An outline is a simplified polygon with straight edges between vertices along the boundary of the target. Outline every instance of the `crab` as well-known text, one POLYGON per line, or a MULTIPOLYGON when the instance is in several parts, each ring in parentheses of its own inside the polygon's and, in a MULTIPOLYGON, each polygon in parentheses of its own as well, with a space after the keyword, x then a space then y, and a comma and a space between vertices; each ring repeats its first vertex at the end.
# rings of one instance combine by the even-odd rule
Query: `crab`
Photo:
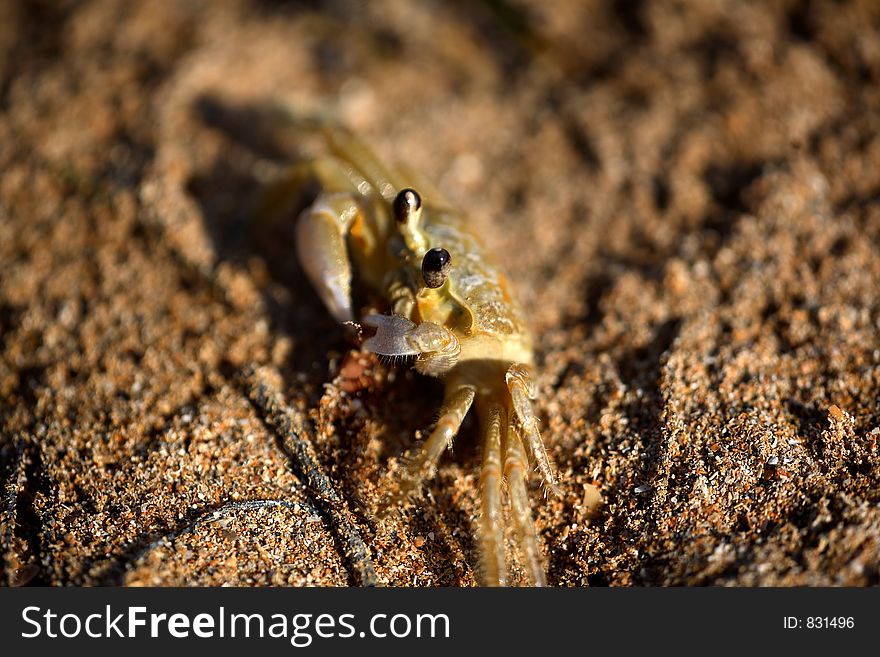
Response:
POLYGON ((532 340, 522 310, 512 297, 510 286, 467 221, 453 209, 432 186, 404 167, 386 167, 352 132, 334 123, 318 126, 329 155, 294 166, 266 195, 275 209, 298 194, 305 184, 318 184, 317 197, 298 217, 295 230, 298 261, 329 312, 341 323, 356 323, 351 291, 353 276, 387 300, 391 313, 362 317, 363 326, 376 331, 362 343, 364 348, 382 356, 412 358, 417 372, 443 380, 445 393, 438 422, 401 470, 399 484, 389 501, 392 505, 411 497, 435 471, 444 450, 451 447, 466 415, 475 407, 478 416, 481 453, 479 542, 482 561, 482 582, 487 586, 509 584, 505 545, 504 490, 509 500, 509 515, 528 581, 535 586, 547 584, 526 485, 533 463, 547 492, 559 494, 556 476, 541 437, 531 401, 536 399, 532 340))

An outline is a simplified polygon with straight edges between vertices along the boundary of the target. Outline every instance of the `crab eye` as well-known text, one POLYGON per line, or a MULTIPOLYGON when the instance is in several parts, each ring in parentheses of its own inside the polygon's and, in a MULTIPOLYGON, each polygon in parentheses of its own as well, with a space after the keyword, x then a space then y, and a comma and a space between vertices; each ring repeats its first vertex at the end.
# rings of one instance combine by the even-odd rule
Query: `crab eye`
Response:
POLYGON ((395 218, 398 223, 406 223, 411 216, 421 208, 421 199, 418 193, 414 190, 410 188, 405 188, 398 193, 393 202, 392 207, 393 213, 395 218))
POLYGON ((422 275, 426 286, 430 288, 438 288, 442 286, 446 279, 451 265, 451 257, 448 251, 439 247, 435 247, 426 252, 422 262, 422 275))

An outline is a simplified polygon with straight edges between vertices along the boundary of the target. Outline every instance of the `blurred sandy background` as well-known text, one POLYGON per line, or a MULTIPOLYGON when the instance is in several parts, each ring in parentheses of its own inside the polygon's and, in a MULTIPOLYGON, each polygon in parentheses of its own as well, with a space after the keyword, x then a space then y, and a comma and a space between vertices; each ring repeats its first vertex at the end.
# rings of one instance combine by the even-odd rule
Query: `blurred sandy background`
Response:
POLYGON ((265 118, 274 98, 339 117, 371 142, 383 158, 405 160, 433 180, 471 219, 513 281, 537 336, 542 431, 560 472, 564 495, 548 502, 531 488, 541 545, 552 585, 863 585, 880 583, 880 8, 877 2, 714 1, 158 2, 2 2, 0 9, 0 393, 3 581, 7 584, 361 584, 360 563, 343 549, 345 532, 362 538, 379 584, 469 586, 479 581, 476 532, 478 455, 469 425, 418 504, 381 525, 374 509, 401 456, 434 420, 442 388, 430 381, 357 352, 324 311, 295 263, 290 225, 256 237, 241 226, 248 198, 311 145, 265 118), (248 395, 255 380, 277 392, 341 501, 328 514, 285 453, 284 440, 248 395), (285 502, 262 510, 230 503, 267 499, 285 502))

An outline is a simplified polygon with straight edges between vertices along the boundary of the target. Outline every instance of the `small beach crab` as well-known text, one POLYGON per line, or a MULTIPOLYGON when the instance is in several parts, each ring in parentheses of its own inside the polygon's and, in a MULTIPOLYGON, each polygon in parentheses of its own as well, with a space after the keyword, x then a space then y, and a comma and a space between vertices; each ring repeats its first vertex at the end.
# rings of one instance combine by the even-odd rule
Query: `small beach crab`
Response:
POLYGON ((363 324, 376 332, 362 343, 370 351, 388 357, 413 357, 418 373, 443 379, 446 390, 438 423, 403 470, 399 490, 393 501, 403 500, 433 474, 443 451, 451 445, 468 411, 475 406, 480 422, 482 462, 480 473, 481 520, 479 524, 483 582, 487 585, 506 585, 508 580, 504 546, 505 528, 501 485, 506 482, 511 519, 527 575, 533 585, 546 584, 527 492, 529 454, 548 491, 559 492, 553 470, 541 438, 530 400, 535 398, 532 343, 522 312, 509 293, 508 285, 465 220, 445 203, 438 192, 405 168, 386 168, 351 132, 338 126, 319 126, 332 155, 295 167, 267 194, 273 206, 284 205, 307 181, 319 185, 318 197, 297 218, 296 245, 299 262, 331 314, 340 322, 354 322, 351 294, 353 273, 388 301, 392 314, 363 317, 363 324))

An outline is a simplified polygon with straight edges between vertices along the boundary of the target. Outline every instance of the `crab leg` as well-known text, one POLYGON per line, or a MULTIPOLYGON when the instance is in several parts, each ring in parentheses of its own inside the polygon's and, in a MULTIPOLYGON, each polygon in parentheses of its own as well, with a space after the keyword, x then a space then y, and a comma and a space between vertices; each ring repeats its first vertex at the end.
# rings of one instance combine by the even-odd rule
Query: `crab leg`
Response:
POLYGON ((433 475, 437 462, 445 448, 451 448, 454 439, 475 397, 475 391, 473 387, 463 385, 449 389, 440 418, 435 428, 416 454, 404 469, 399 490, 391 503, 403 500, 420 486, 423 481, 433 475))
POLYGON ((506 376, 507 385, 513 402, 515 414, 518 420, 527 444, 545 485, 552 492, 558 496, 561 492, 555 478, 549 458, 537 427, 537 419, 533 411, 529 399, 536 398, 536 390, 527 369, 523 365, 515 364, 508 369, 506 376))
POLYGON ((349 130, 337 125, 325 124, 321 126, 324 136, 333 152, 340 158, 349 162, 386 200, 390 200, 402 185, 399 175, 383 166, 371 151, 364 143, 349 130))
POLYGON ((535 586, 545 586, 546 582, 543 569, 540 562, 536 533, 529 506, 526 487, 527 461, 520 437, 517 433, 512 421, 503 435, 502 447, 504 463, 504 474, 508 487, 512 516, 519 544, 523 550, 530 579, 535 586))
POLYGON ((506 415, 500 405, 494 405, 489 409, 483 428, 484 441, 483 446, 483 458, 480 476, 481 504, 482 508, 481 527, 481 537, 484 574, 484 581, 491 585, 505 586, 507 577, 505 561, 503 513, 501 499, 502 472, 501 467, 501 436, 507 431, 506 415))

